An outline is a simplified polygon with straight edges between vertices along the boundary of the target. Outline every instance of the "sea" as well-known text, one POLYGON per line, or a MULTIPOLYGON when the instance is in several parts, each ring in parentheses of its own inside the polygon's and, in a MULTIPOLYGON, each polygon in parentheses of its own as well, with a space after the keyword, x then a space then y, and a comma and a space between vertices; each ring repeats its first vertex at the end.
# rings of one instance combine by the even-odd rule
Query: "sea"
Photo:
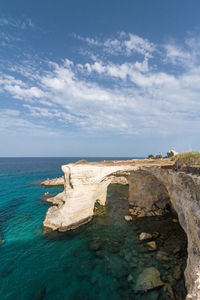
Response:
POLYGON ((51 206, 46 201, 44 194, 48 191, 51 196, 62 191, 64 187, 45 187, 40 184, 42 180, 62 176, 61 165, 74 162, 83 159, 90 161, 112 160, 117 158, 89 158, 85 157, 63 158, 0 158, 0 300, 111 300, 130 299, 143 300, 170 299, 170 286, 177 299, 183 300, 186 294, 183 272, 185 268, 187 256, 187 240, 185 234, 179 225, 171 221, 172 216, 145 218, 131 222, 125 221, 124 216, 128 214, 128 186, 113 184, 108 187, 106 208, 96 214, 91 222, 75 230, 63 233, 44 231, 43 222, 47 209, 51 206), (145 269, 152 267, 159 270, 163 285, 156 288, 137 290, 138 280, 145 269), (138 240, 138 235, 142 232, 159 232, 157 243, 159 251, 163 251, 168 258, 164 261, 158 257, 158 251, 149 251, 145 245, 138 240), (176 245, 181 249, 176 255, 172 251, 176 245))

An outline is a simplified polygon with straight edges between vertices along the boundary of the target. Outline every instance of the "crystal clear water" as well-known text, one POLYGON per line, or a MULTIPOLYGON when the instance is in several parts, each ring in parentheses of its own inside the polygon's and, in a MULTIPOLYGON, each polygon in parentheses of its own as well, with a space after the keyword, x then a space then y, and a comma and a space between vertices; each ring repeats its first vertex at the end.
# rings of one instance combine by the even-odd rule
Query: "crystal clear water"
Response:
MULTIPOLYGON (((185 266, 186 256, 186 237, 179 225, 171 222, 171 216, 156 218, 145 218, 129 223, 124 220, 124 215, 128 214, 127 186, 112 185, 108 188, 107 205, 107 210, 106 214, 94 217, 92 222, 74 231, 65 233, 44 233, 42 223, 46 212, 49 206, 45 201, 43 195, 47 191, 53 194, 62 191, 62 187, 44 187, 39 184, 40 180, 48 178, 62 176, 60 165, 79 160, 79 158, 0 158, 0 229, 1 239, 5 241, 0 246, 0 299, 10 300, 43 299, 53 300, 57 299, 62 300, 93 299, 97 300, 138 299, 171 299, 162 287, 155 290, 139 292, 135 292, 135 286, 138 276, 145 268, 155 266, 161 273, 161 279, 170 286, 178 299, 183 300, 185 296, 184 281, 182 272, 185 266), (138 234, 143 231, 151 232, 159 231, 161 236, 157 239, 158 249, 167 252, 169 262, 157 259, 157 251, 148 251, 144 244, 138 241, 138 234), (181 251, 173 255, 173 248, 181 246, 181 251)), ((102 160, 102 158, 93 158, 88 160, 102 160)))

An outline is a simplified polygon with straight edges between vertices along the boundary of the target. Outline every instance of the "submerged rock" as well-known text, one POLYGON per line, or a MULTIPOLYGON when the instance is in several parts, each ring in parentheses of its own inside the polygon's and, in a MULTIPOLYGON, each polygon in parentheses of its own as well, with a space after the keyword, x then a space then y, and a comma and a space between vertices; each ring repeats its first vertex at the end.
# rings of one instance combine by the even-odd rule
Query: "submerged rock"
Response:
POLYGON ((93 251, 97 251, 101 249, 103 245, 103 241, 98 237, 97 237, 93 239, 89 246, 89 249, 93 251))
POLYGON ((171 274, 166 274, 168 275, 163 275, 162 277, 163 281, 168 283, 172 286, 174 286, 176 283, 176 281, 171 274))
POLYGON ((135 290, 138 291, 145 291, 153 289, 159 287, 163 286, 165 284, 161 281, 160 276, 160 272, 154 267, 150 267, 145 269, 144 270, 139 276, 136 282, 135 290))
POLYGON ((163 288, 164 292, 166 292, 168 295, 170 299, 171 300, 175 300, 176 299, 171 285, 167 283, 166 283, 163 288))
POLYGON ((132 274, 129 274, 127 278, 128 283, 129 282, 131 282, 135 279, 134 278, 132 274))
POLYGON ((179 246, 178 245, 175 249, 174 247, 173 254, 177 254, 177 253, 181 252, 181 247, 179 246))
POLYGON ((98 258, 103 259, 105 257, 105 253, 101 250, 97 250, 99 251, 95 251, 97 252, 95 253, 98 258))
POLYGON ((182 274, 181 268, 179 265, 175 267, 173 277, 175 278, 173 279, 179 280, 180 279, 182 274))
POLYGON ((150 251, 154 251, 157 250, 157 246, 155 241, 150 241, 152 242, 148 242, 144 245, 146 245, 150 251))
POLYGON ((160 234, 159 232, 154 232, 152 235, 152 237, 156 239, 157 238, 161 235, 160 234))
POLYGON ((168 256, 168 254, 166 252, 162 251, 158 251, 156 255, 156 257, 158 260, 162 260, 168 262, 171 260, 168 256))
POLYGON ((142 232, 139 236, 139 240, 142 241, 142 240, 151 239, 152 237, 152 235, 148 233, 142 232))
POLYGON ((0 245, 4 243, 5 241, 4 239, 3 241, 1 234, 0 237, 0 245))
POLYGON ((109 252, 112 253, 116 253, 120 251, 120 243, 116 241, 113 241, 109 246, 109 252))
POLYGON ((130 262, 132 258, 132 254, 131 253, 127 253, 124 258, 127 262, 130 262))

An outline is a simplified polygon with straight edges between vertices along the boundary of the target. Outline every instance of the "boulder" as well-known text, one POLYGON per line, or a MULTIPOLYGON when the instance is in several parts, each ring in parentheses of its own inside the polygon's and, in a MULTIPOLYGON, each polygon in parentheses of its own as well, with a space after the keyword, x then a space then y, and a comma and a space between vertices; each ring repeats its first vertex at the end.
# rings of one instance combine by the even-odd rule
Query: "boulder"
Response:
POLYGON ((146 215, 144 211, 141 211, 137 216, 137 217, 142 218, 140 217, 145 217, 146 215))
POLYGON ((155 241, 150 241, 152 242, 148 242, 144 245, 146 245, 150 251, 154 251, 157 250, 157 246, 155 241))
POLYGON ((127 216, 124 217, 125 220, 129 222, 130 221, 132 221, 132 217, 127 215, 127 216))
POLYGON ((138 277, 136 283, 135 290, 138 291, 145 291, 157 288, 162 286, 165 284, 161 281, 160 276, 160 272, 154 267, 150 267, 145 269, 144 270, 138 277))
POLYGON ((174 218, 172 220, 173 223, 179 223, 178 219, 174 218))
POLYGON ((130 214, 134 214, 134 209, 130 208, 129 211, 130 214))
POLYGON ((139 239, 140 241, 150 239, 152 238, 152 235, 149 233, 143 232, 139 235, 139 239))

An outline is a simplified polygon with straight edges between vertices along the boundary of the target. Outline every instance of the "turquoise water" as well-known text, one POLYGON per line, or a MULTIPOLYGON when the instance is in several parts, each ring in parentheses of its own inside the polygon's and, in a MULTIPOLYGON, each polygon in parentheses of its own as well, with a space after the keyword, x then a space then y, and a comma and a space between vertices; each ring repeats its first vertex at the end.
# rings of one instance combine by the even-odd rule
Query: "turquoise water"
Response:
MULTIPOLYGON (((60 165, 78 160, 78 158, 0 158, 0 229, 1 239, 5 241, 0 245, 0 299, 5 300, 47 299, 52 300, 57 299, 61 300, 92 299, 98 300, 139 299, 170 299, 162 288, 152 291, 139 293, 135 291, 135 284, 138 276, 146 266, 155 266, 161 273, 161 278, 172 286, 177 299, 184 299, 185 294, 183 274, 172 282, 175 268, 180 265, 183 272, 186 258, 186 238, 179 225, 171 222, 171 216, 163 218, 152 218, 150 223, 146 218, 128 224, 123 217, 128 213, 127 186, 111 185, 108 190, 107 205, 107 214, 94 217, 92 222, 74 231, 65 233, 44 233, 42 223, 46 212, 49 206, 43 196, 46 191, 52 194, 62 191, 61 187, 52 188, 39 185, 39 181, 45 179, 62 175, 60 165), (160 250, 165 250, 169 255, 170 261, 167 265, 156 258, 156 252, 149 252, 143 244, 138 241, 138 234, 143 231, 159 231, 161 234, 157 241, 160 250), (176 255, 172 254, 173 246, 181 246, 182 251, 176 255)), ((94 162, 99 158, 93 158, 94 162)))

